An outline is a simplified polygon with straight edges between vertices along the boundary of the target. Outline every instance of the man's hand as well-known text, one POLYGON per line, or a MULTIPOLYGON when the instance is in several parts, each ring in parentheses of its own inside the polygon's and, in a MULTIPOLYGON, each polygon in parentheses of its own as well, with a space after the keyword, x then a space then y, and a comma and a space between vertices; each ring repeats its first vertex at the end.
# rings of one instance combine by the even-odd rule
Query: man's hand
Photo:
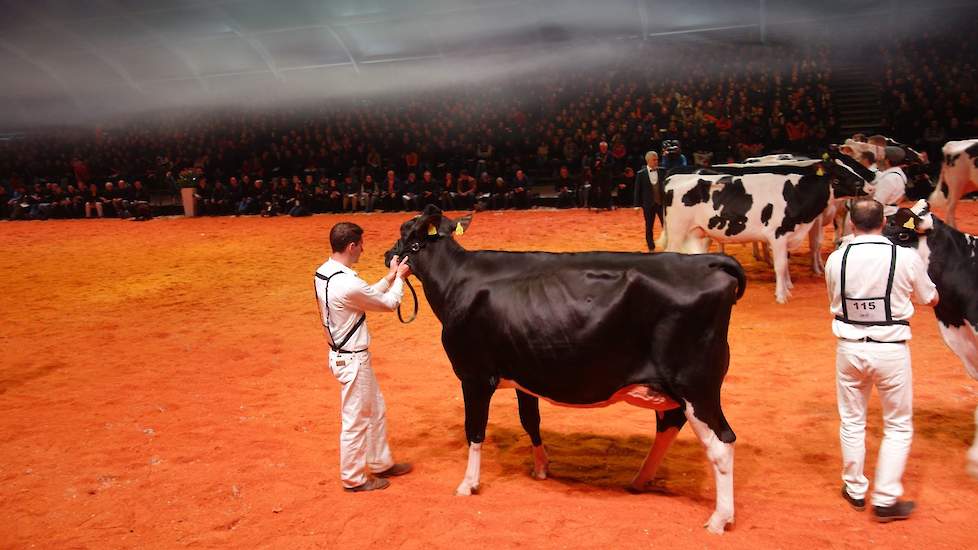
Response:
MULTIPOLYGON (((398 278, 405 279, 411 275, 411 270, 407 262, 408 258, 406 255, 404 259, 397 267, 396 272, 398 278)), ((393 266, 393 259, 392 264, 393 266)))
POLYGON ((390 262, 389 270, 385 277, 388 283, 392 283, 397 274, 398 269, 400 262, 399 256, 393 255, 390 262))

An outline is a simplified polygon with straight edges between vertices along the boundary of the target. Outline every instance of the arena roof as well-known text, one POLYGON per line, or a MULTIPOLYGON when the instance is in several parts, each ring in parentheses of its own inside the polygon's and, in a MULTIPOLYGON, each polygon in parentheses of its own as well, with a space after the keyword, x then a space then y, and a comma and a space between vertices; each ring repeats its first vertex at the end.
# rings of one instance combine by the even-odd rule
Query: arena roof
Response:
MULTIPOLYGON (((423 0, 169 0, 40 0, 29 2, 2 0, 5 16, 0 22, 0 62, 3 84, 0 88, 0 128, 23 127, 55 122, 79 122, 113 114, 242 97, 322 96, 400 86, 431 74, 429 68, 450 66, 453 60, 519 49, 521 59, 550 52, 573 52, 575 47, 610 41, 682 35, 711 35, 739 29, 762 38, 767 28, 788 23, 891 14, 915 5, 903 0, 826 1, 822 2, 747 0, 423 0)), ((504 72, 509 58, 501 58, 494 66, 504 72)), ((937 2, 942 5, 970 4, 966 2, 937 2)))

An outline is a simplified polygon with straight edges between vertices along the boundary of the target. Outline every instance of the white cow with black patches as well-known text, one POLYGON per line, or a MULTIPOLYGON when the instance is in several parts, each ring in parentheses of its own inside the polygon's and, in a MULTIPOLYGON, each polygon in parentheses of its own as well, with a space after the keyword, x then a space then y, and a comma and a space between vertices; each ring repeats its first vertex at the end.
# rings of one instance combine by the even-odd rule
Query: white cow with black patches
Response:
MULTIPOLYGON (((946 344, 961 360, 969 376, 978 381, 978 237, 958 231, 931 214, 927 203, 921 199, 912 209, 902 208, 888 220, 884 234, 898 245, 915 248, 927 266, 928 274, 938 290, 939 302, 935 309, 939 330, 946 344)), ((975 412, 976 431, 972 446, 968 452, 967 470, 973 476, 978 478, 978 408, 975 412)))
MULTIPOLYGON (((866 181, 845 165, 830 161, 819 161, 807 167, 757 167, 740 175, 720 174, 707 170, 671 175, 666 181, 664 197, 665 223, 662 240, 667 252, 706 253, 711 239, 720 243, 763 242, 771 248, 776 278, 776 299, 778 303, 787 303, 792 286, 788 264, 788 251, 797 248, 811 236, 813 224, 821 224, 821 216, 830 206, 835 195, 852 196, 863 194, 866 181)), ((815 247, 819 247, 821 234, 819 230, 815 247)))
POLYGON ((946 207, 947 211, 946 219, 948 225, 955 227, 955 211, 958 200, 967 193, 978 190, 978 138, 969 140, 953 141, 946 143, 942 149, 943 161, 939 181, 929 199, 931 206, 946 207))

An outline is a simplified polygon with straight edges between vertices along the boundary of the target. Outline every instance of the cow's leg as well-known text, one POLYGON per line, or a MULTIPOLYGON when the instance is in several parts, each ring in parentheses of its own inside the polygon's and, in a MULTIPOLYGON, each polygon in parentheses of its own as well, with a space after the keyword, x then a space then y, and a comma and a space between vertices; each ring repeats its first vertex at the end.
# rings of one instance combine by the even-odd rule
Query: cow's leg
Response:
POLYGON ((631 492, 645 492, 651 489, 652 480, 667 451, 677 436, 681 428, 686 422, 686 417, 681 407, 664 411, 656 411, 657 431, 653 444, 640 469, 627 488, 631 492))
POLYGON ((516 389, 519 408, 520 421, 525 431, 530 437, 533 448, 534 465, 531 475, 536 479, 547 479, 549 460, 541 439, 539 427, 540 425, 539 398, 516 389))
MULTIPOLYGON (((967 323, 957 327, 949 326, 939 322, 938 326, 945 343, 963 363, 966 371, 973 378, 978 380, 978 333, 967 323)), ((966 468, 969 474, 978 479, 978 408, 975 412, 976 431, 972 446, 968 451, 966 468)))
POLYGON ((734 522, 733 473, 734 459, 733 434, 724 420, 717 404, 717 410, 713 416, 717 425, 711 428, 708 424, 696 416, 693 405, 687 401, 685 415, 698 438, 705 447, 707 456, 712 465, 716 484, 716 509, 704 526, 712 533, 722 534, 726 526, 734 522), (717 433, 717 429, 721 432, 722 436, 730 441, 725 443, 717 433))
POLYGON ((846 233, 846 223, 848 215, 848 207, 844 207, 838 209, 833 220, 834 235, 833 248, 838 248, 842 241, 842 240, 846 233))
POLYGON ((771 244, 774 267, 776 278, 776 301, 781 304, 785 304, 790 296, 790 289, 791 285, 787 246, 787 240, 783 238, 779 239, 775 239, 771 244))
POLYGON ((948 197, 947 202, 947 224, 956 229, 955 209, 956 211, 957 197, 951 196, 948 197))
POLYGON ((968 452, 967 459, 968 459, 966 469, 971 476, 978 479, 978 408, 975 409, 975 419, 976 429, 972 445, 968 452))
POLYGON ((465 428, 469 447, 468 462, 464 478, 457 488, 455 494, 461 496, 468 496, 478 492, 479 485, 481 458, 481 449, 484 439, 488 420, 489 406, 494 388, 488 381, 476 380, 478 381, 463 381, 462 386, 465 411, 465 428))
POLYGON ((810 227, 809 238, 809 242, 812 259, 812 270, 815 275, 824 275, 824 265, 821 254, 821 245, 823 234, 823 228, 820 218, 810 227))

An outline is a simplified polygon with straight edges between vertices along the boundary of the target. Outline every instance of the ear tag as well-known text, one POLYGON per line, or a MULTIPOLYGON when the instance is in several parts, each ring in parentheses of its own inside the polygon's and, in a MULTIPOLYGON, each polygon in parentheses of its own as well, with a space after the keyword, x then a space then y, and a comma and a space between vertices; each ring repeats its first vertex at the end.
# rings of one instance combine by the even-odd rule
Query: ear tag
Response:
POLYGON ((903 223, 903 227, 908 229, 915 230, 915 222, 913 218, 910 218, 904 225, 903 223))
POLYGON ((437 235, 437 230, 433 224, 429 224, 428 230, 427 233, 428 236, 433 236, 437 235))
POLYGON ((456 227, 454 232, 456 236, 461 236, 464 234, 464 230, 460 222, 456 224, 456 227))
POLYGON ((827 161, 830 157, 828 153, 823 153, 822 158, 827 161))
POLYGON ((816 172, 816 175, 821 177, 825 175, 825 173, 822 167, 820 165, 816 172))

